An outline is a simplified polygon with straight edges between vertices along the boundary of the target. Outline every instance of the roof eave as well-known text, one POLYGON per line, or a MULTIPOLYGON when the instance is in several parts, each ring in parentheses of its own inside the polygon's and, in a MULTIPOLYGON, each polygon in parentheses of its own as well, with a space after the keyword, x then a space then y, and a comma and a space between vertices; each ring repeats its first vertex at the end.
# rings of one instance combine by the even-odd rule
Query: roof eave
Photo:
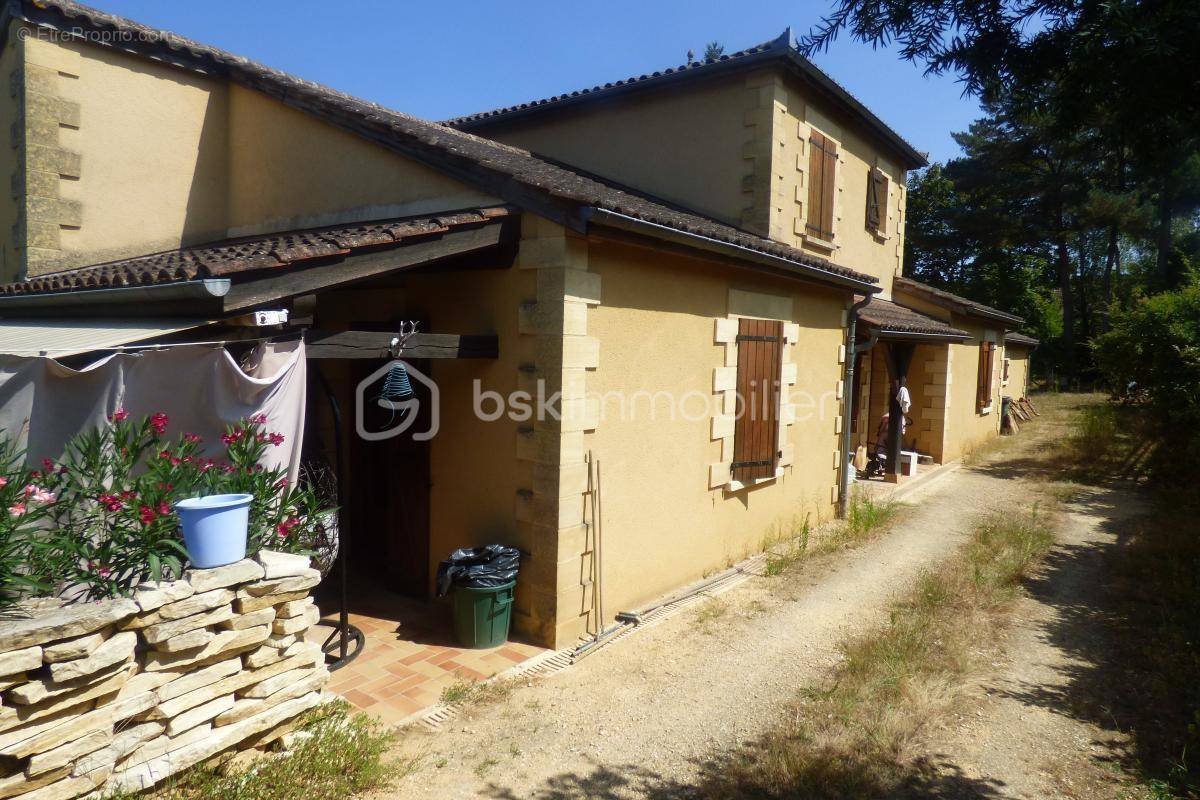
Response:
POLYGON ((582 215, 589 226, 598 225, 637 234, 646 235, 692 248, 771 268, 773 272, 789 277, 866 294, 874 294, 881 291, 881 287, 872 282, 823 270, 817 267, 744 247, 739 245, 661 225, 597 207, 588 207, 582 210, 582 215))

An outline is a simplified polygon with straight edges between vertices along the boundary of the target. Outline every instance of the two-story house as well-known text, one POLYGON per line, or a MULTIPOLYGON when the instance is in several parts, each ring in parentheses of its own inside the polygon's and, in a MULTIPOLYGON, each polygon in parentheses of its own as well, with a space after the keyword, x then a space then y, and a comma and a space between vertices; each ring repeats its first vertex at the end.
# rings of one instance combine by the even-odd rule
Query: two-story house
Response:
MULTIPOLYGON (((922 431, 939 429, 916 445, 945 460, 999 418, 959 389, 1016 319, 899 278, 902 268, 906 171, 926 163, 922 155, 796 50, 789 34, 750 50, 516 107, 435 124, 392 111, 198 43, 64 0, 24 1, 4 6, 0 112, 14 124, 0 163, 13 188, 0 199, 0 352, 6 323, 31 316, 100 331, 86 348, 46 341, 47 354, 105 350, 161 332, 213 341, 252 310, 284 308, 313 328, 392 330, 403 320, 419 319, 425 331, 489 335, 496 349, 483 360, 432 357, 417 363, 437 385, 441 427, 429 441, 364 441, 345 419, 344 520, 356 571, 400 593, 427 597, 438 561, 452 549, 500 541, 525 551, 515 606, 518 630, 559 647, 637 607, 761 549, 765 540, 832 517, 843 491, 850 408, 870 408, 888 393, 871 390, 891 357, 915 344, 910 381, 922 431), (870 297, 857 328, 866 356, 849 359, 856 311, 870 297), (105 318, 147 324, 104 329, 105 318), (539 392, 552 412, 538 413, 539 392)), ((358 382, 388 360, 386 348, 369 360, 327 359, 320 371, 345 408, 354 409, 358 382)), ((312 391, 307 449, 331 446, 334 421, 312 391)))

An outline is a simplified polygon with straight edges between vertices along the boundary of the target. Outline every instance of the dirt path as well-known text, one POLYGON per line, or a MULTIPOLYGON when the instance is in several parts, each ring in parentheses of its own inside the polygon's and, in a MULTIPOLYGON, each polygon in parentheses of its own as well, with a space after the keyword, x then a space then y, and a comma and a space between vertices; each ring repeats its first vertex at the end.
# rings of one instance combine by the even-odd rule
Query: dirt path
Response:
POLYGON ((970 686, 968 709, 926 741, 924 749, 939 766, 943 778, 976 788, 969 796, 1017 798, 1124 798, 1138 795, 1138 790, 1118 768, 1129 742, 1105 708, 1106 696, 1082 697, 1091 681, 1079 678, 1100 669, 1110 632, 1105 620, 1105 551, 1117 546, 1119 535, 1143 509, 1135 493, 1120 488, 1088 488, 1067 505, 1056 546, 1014 610, 1013 625, 992 670, 970 686))
MULTIPOLYGON (((706 612, 691 612, 601 651, 559 675, 516 688, 502 703, 460 716, 439 733, 410 732, 400 744, 406 754, 422 753, 420 769, 402 781, 388 798, 578 798, 687 797, 709 755, 733 749, 772 724, 799 688, 815 683, 838 658, 838 642, 880 622, 891 598, 908 587, 920 570, 952 552, 983 514, 1023 506, 1028 490, 1007 475, 986 469, 964 468, 943 477, 917 497, 906 498, 912 505, 888 534, 860 548, 805 565, 778 578, 755 579, 722 596, 706 612)), ((1035 449, 1040 437, 1030 434, 1014 450, 1035 449)))

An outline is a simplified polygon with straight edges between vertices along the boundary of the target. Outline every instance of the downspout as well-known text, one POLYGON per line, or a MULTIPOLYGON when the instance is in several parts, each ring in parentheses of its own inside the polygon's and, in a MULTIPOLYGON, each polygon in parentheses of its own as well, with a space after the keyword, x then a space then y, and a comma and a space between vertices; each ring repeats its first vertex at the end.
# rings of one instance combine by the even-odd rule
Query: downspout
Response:
POLYGON ((851 306, 848 313, 846 356, 846 366, 844 376, 844 384, 842 438, 840 450, 840 467, 838 475, 838 516, 843 519, 847 516, 848 508, 849 479, 848 468, 851 440, 851 416, 853 408, 854 381, 856 354, 856 331, 859 312, 870 303, 873 295, 868 294, 864 299, 851 306))

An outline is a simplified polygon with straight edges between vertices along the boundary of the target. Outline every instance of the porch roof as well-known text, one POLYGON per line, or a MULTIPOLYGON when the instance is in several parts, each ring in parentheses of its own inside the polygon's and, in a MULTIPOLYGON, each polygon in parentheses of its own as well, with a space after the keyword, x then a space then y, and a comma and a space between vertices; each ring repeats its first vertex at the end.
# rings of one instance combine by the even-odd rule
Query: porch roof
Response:
POLYGON ((1022 317, 1002 311, 986 305, 905 277, 895 277, 893 285, 895 289, 910 292, 940 306, 959 313, 1002 323, 1009 327, 1015 327, 1025 323, 1022 317))
POLYGON ((1013 331, 1005 334, 1005 345, 1014 344, 1031 348, 1037 347, 1040 343, 1037 339, 1019 332, 1013 331))
POLYGON ((167 31, 158 30, 69 0, 18 0, 4 6, 4 15, 10 14, 30 24, 67 32, 97 46, 105 46, 202 74, 219 77, 261 93, 397 153, 427 165, 515 205, 583 233, 593 224, 611 228, 616 216, 642 223, 642 232, 652 236, 666 232, 687 235, 697 247, 706 240, 726 244, 729 256, 755 265, 767 260, 771 269, 802 279, 865 292, 874 292, 879 279, 735 227, 608 180, 535 156, 531 152, 404 114, 167 31))
POLYGON ((0 314, 7 315, 93 315, 144 314, 148 308, 158 316, 203 315, 216 319, 248 311, 256 307, 451 258, 502 252, 498 248, 514 246, 517 240, 519 215, 509 205, 244 237, 129 258, 47 274, 16 283, 0 285, 0 314))
POLYGON ((878 331, 880 338, 918 338, 941 339, 958 341, 969 338, 969 333, 953 327, 941 321, 895 303, 881 299, 875 299, 859 312, 859 319, 878 331))

